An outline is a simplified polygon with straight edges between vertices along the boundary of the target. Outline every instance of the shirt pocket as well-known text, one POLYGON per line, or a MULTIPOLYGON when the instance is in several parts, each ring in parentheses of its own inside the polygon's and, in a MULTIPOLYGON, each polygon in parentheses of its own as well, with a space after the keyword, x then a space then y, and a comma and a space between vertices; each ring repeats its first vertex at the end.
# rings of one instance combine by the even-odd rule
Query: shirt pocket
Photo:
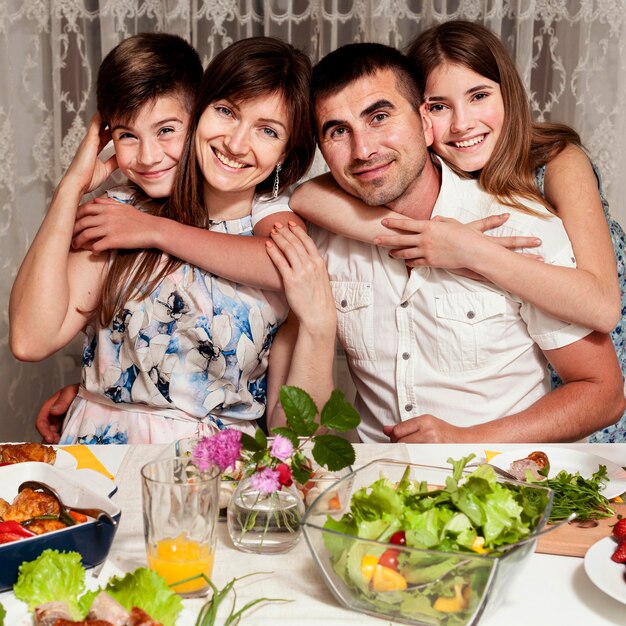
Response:
POLYGON ((375 359, 373 320, 373 287, 371 282, 351 281, 331 281, 331 288, 334 296, 337 313, 337 333, 340 341, 347 355, 352 359, 370 361, 375 359))
POLYGON ((481 368, 490 364, 502 352, 505 323, 506 304, 504 295, 486 292, 480 293, 452 293, 435 297, 437 336, 437 345, 438 365, 441 372, 448 373, 460 373, 481 368))

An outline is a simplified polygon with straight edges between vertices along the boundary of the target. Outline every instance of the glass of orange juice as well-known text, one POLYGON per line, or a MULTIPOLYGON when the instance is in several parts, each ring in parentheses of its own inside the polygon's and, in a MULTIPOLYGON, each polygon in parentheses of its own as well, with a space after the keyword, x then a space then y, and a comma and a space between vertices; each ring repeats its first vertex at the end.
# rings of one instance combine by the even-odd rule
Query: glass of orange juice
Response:
POLYGON ((220 473, 217 467, 201 472, 188 457, 178 457, 149 462, 141 469, 144 528, 148 566, 163 576, 172 589, 184 597, 194 597, 206 594, 210 588, 205 578, 210 578, 213 566, 219 508, 219 493, 220 473))

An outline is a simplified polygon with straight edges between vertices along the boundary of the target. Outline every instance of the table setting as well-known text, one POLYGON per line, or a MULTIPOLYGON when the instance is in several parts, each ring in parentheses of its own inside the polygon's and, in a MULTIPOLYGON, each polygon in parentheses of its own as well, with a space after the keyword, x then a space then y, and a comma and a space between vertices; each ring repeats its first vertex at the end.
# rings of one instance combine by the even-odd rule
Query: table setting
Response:
MULTIPOLYGON (((626 624, 626 593, 625 566, 612 562, 610 556, 615 544, 610 535, 614 518, 589 528, 565 528, 573 539, 556 541, 542 545, 563 530, 559 529, 540 538, 535 552, 529 555, 493 611, 486 611, 479 619, 480 625, 544 623, 626 624), (564 546, 574 545, 576 550, 557 551, 564 546)), ((282 553, 251 553, 236 549, 229 533, 227 521, 216 516, 211 579, 217 589, 221 589, 234 579, 238 607, 263 597, 281 601, 259 603, 243 615, 241 623, 250 625, 308 623, 312 624, 331 623, 388 624, 401 623, 350 610, 341 605, 325 581, 306 540, 301 537, 290 550, 282 553)), ((106 480, 113 476, 117 488, 111 497, 111 503, 122 512, 109 553, 103 563, 88 572, 88 584, 148 566, 142 500, 142 469, 153 462, 164 463, 174 458, 177 448, 172 445, 84 446, 79 452, 75 467, 69 467, 65 454, 59 455, 66 472, 78 474, 82 472, 95 473, 106 480)), ((497 466, 508 467, 510 459, 525 457, 529 446, 490 443, 445 445, 429 444, 355 444, 354 471, 382 458, 403 463, 449 467, 448 460, 475 454, 474 463, 489 462, 497 466)), ((579 444, 533 444, 532 450, 549 450, 554 471, 569 469, 570 462, 582 473, 599 462, 608 466, 610 478, 605 488, 612 499, 626 481, 626 444, 579 444)), ((176 626, 194 626, 207 597, 183 598, 183 609, 176 622, 176 626)), ((18 603, 10 590, 0 596, 11 620, 4 623, 30 626, 33 622, 27 612, 16 612, 18 603)), ((223 623, 230 609, 227 599, 218 612, 218 623, 223 623)), ((73 458, 73 446, 60 450, 73 458)), ((620 513, 625 505, 612 502, 620 513)))

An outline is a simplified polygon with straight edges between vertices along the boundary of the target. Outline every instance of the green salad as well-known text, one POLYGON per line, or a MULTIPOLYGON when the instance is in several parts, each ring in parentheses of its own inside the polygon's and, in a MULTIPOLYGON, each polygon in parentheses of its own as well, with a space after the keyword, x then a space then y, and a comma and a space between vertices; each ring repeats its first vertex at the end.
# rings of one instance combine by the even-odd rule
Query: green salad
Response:
POLYGON ((182 602, 179 596, 168 587, 164 579, 154 572, 145 568, 139 568, 134 572, 121 577, 113 577, 106 586, 90 591, 86 589, 85 574, 81 555, 76 552, 61 552, 47 548, 35 561, 21 563, 19 570, 18 579, 13 588, 16 598, 28 604, 30 610, 43 603, 54 601, 66 602, 74 619, 84 619, 94 599, 100 591, 105 591, 128 610, 135 606, 140 607, 154 619, 162 622, 164 626, 174 626, 178 614, 182 608, 182 602))
MULTIPOLYGON (((324 533, 325 545, 330 554, 333 569, 345 582, 364 609, 389 616, 411 617, 429 624, 461 625, 467 623, 479 605, 485 588, 501 563, 490 556, 498 556, 499 549, 527 538, 537 526, 544 514, 548 501, 548 490, 498 482, 494 470, 485 464, 463 477, 464 467, 475 455, 457 461, 448 459, 453 468, 444 485, 435 486, 411 479, 409 466, 399 482, 394 483, 384 476, 368 487, 356 491, 352 497, 350 510, 338 521, 329 516, 323 528, 343 534, 324 533), (403 549, 404 546, 428 550, 424 552, 403 549)), ((507 560, 518 561, 528 552, 523 548, 507 554, 507 560)))

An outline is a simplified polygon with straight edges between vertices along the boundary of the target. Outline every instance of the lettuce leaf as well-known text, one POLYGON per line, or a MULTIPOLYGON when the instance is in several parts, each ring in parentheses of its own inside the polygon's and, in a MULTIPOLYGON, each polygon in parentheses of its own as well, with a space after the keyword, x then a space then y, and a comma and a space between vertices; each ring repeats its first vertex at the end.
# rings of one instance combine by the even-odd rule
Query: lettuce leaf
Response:
POLYGON ((6 614, 6 610, 5 610, 3 605, 0 602, 0 626, 4 626, 6 614))
MULTIPOLYGON (((84 619, 96 595, 104 590, 129 611, 133 607, 140 607, 154 619, 161 622, 166 626, 174 626, 177 617, 182 608, 182 599, 168 587, 164 579, 154 572, 145 568, 140 568, 122 577, 113 577, 105 587, 92 591, 86 591, 85 576, 81 555, 76 552, 63 552, 47 549, 34 561, 22 563, 19 569, 18 580, 13 589, 16 597, 28 604, 30 610, 43 603, 53 601, 62 601, 68 604, 72 618, 76 620, 84 619)), ((1 615, 0 610, 0 626, 3 626, 1 615)))
POLYGON ((13 589, 16 597, 26 603, 31 611, 40 604, 52 601, 62 601, 66 603, 74 620, 82 619, 85 614, 81 609, 78 602, 78 598, 85 590, 85 571, 82 565, 82 556, 76 552, 60 552, 56 550, 47 549, 34 561, 22 563, 19 569, 18 580, 13 589))
POLYGON ((141 608, 155 620, 162 622, 164 626, 174 626, 177 616, 182 608, 182 600, 175 592, 170 589, 164 579, 155 572, 146 568, 138 568, 135 572, 127 574, 123 577, 113 577, 106 586, 104 590, 128 610, 135 606, 141 608))

